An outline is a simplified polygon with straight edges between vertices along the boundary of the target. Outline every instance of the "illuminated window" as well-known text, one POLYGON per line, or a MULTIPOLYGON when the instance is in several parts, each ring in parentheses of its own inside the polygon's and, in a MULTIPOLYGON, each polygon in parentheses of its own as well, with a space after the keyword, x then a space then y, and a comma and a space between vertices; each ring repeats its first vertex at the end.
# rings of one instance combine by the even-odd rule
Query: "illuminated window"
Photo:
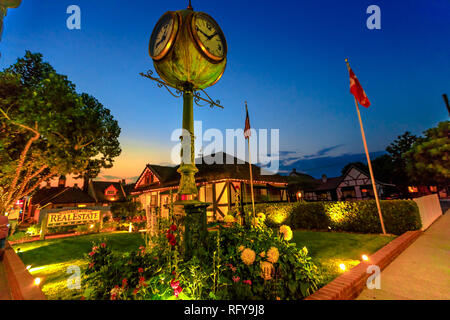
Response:
POLYGON ((413 186, 409 186, 408 189, 409 192, 412 193, 416 193, 418 192, 418 188, 413 186))
POLYGON ((437 192, 437 187, 435 186, 430 186, 429 188, 431 192, 437 192))

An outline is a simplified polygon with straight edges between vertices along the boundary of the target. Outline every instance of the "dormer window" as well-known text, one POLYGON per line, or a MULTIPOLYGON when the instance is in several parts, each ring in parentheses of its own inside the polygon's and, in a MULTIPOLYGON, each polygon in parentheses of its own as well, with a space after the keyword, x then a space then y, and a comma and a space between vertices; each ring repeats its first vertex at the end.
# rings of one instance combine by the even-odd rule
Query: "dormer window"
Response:
POLYGON ((105 191, 105 195, 108 196, 113 196, 117 195, 118 190, 112 185, 110 185, 105 191))

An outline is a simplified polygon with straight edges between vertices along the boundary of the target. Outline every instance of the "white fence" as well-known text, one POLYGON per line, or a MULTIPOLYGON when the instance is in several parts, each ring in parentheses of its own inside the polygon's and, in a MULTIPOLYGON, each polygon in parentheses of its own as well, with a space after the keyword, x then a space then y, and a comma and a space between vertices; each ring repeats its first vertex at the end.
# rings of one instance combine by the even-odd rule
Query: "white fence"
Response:
POLYGON ((434 221, 442 215, 442 209, 440 204, 439 199, 437 194, 429 195, 414 199, 414 200, 418 205, 422 222, 422 230, 426 230, 434 221))

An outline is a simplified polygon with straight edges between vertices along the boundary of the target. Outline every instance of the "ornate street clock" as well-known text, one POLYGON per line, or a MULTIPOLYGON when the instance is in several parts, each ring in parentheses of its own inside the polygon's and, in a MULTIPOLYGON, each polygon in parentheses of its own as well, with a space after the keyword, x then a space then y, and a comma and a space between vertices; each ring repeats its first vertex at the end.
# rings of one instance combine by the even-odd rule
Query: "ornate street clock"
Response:
POLYGON ((217 23, 213 18, 206 14, 197 12, 193 14, 191 21, 191 31, 196 43, 201 51, 209 58, 214 61, 220 62, 225 59, 227 51, 227 45, 224 34, 217 23))
MULTIPOLYGON (((158 21, 151 35, 149 45, 149 53, 152 59, 156 70, 161 79, 154 78, 150 75, 145 76, 159 82, 159 86, 171 87, 182 93, 184 102, 183 107, 183 127, 190 136, 182 136, 182 162, 178 170, 181 176, 178 192, 182 200, 194 201, 198 193, 194 176, 198 170, 195 165, 193 111, 193 98, 202 99, 196 92, 216 84, 222 76, 226 67, 227 45, 225 37, 218 23, 208 14, 201 12, 195 12, 189 2, 189 6, 186 10, 172 11, 166 12, 158 21)), ((212 101, 211 105, 219 105, 212 101)))
POLYGON ((152 34, 149 46, 150 55, 155 61, 163 59, 167 54, 172 47, 173 43, 178 31, 179 27, 179 14, 172 12, 168 12, 162 16, 156 25, 152 34))
POLYGON ((3 20, 7 13, 7 10, 10 8, 16 8, 20 6, 22 0, 0 0, 0 42, 1 40, 1 39, 3 31, 3 20))

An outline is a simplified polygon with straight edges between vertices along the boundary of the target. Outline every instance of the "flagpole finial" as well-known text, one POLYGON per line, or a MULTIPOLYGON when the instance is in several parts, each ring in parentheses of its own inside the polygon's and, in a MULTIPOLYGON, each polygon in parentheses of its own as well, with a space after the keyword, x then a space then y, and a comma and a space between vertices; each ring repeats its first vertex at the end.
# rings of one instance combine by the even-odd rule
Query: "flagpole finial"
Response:
POLYGON ((187 9, 189 10, 193 10, 193 8, 191 4, 191 0, 189 0, 189 4, 187 9))

